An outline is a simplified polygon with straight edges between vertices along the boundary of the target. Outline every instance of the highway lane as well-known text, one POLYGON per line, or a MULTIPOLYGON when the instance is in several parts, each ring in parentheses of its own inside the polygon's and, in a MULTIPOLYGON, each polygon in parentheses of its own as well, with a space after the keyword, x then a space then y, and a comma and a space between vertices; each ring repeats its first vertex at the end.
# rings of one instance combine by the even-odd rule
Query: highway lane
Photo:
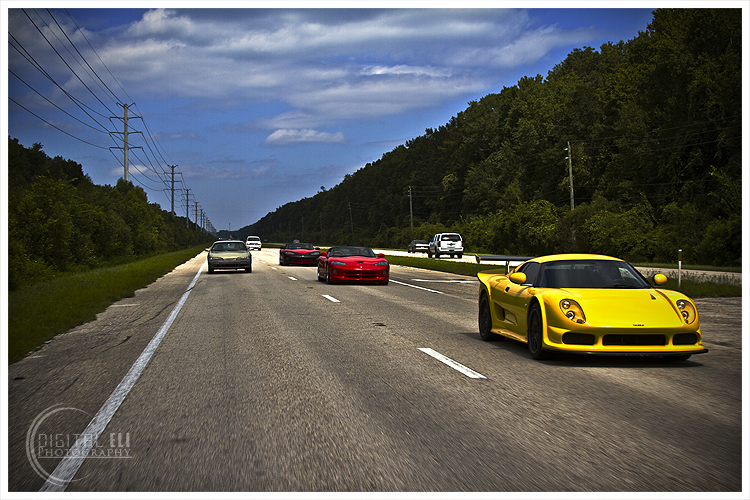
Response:
MULTIPOLYGON (((105 430, 102 450, 114 448, 129 457, 87 458, 67 491, 731 491, 741 489, 741 305, 739 300, 699 300, 709 353, 679 364, 666 364, 658 360, 567 356, 542 363, 531 360, 524 346, 513 342, 481 342, 476 329, 476 280, 443 273, 394 267, 389 286, 327 285, 316 280, 314 268, 280 267, 275 250, 255 252, 254 273, 202 273, 184 306, 145 370, 105 430), (419 350, 428 347, 487 377, 475 380, 419 350)), ((49 418, 44 427, 63 435, 82 431, 164 320, 201 265, 204 255, 99 316, 98 320, 55 339, 37 355, 9 367, 9 489, 35 492, 44 481, 32 470, 24 449, 28 426, 38 414, 56 402, 88 413, 70 410, 49 418)), ((45 470, 51 470, 56 459, 45 459, 45 470)))

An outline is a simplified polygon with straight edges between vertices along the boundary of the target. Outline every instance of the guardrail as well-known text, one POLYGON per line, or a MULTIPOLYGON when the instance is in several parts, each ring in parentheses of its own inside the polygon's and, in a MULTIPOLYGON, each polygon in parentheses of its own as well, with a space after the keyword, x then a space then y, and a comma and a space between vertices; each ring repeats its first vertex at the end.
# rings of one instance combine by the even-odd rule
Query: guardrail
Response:
POLYGON ((535 257, 521 256, 482 256, 478 254, 475 257, 478 264, 483 262, 505 262, 506 274, 509 272, 511 262, 515 262, 522 263, 535 257))

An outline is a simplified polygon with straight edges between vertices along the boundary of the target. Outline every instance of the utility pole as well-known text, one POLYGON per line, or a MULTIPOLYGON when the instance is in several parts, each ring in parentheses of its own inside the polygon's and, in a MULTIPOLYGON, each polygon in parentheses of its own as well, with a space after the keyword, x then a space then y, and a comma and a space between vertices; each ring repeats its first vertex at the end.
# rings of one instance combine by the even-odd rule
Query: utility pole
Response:
POLYGON ((410 211, 410 220, 411 238, 415 237, 414 236, 413 229, 413 213, 412 192, 412 188, 413 187, 409 186, 409 191, 410 211))
POLYGON ((568 151, 568 155, 566 158, 568 161, 569 172, 570 190, 570 201, 571 211, 574 210, 574 190, 573 183, 572 160, 572 151, 571 146, 568 140, 566 151, 568 151))
MULTIPOLYGON (((123 104, 124 114, 122 118, 124 123, 123 140, 124 144, 123 146, 124 156, 123 167, 124 171, 123 178, 126 182, 129 182, 129 162, 128 155, 129 149, 134 148, 138 148, 142 149, 142 147, 129 146, 128 135, 129 137, 128 118, 128 109, 130 105, 123 104)), ((116 119, 120 119, 120 117, 110 117, 116 119)), ((137 116, 133 116, 133 118, 141 118, 137 116)), ((121 149, 119 148, 113 148, 116 149, 121 149)))
POLYGON ((174 172, 177 165, 168 165, 171 169, 172 170, 171 177, 171 211, 172 215, 176 215, 174 207, 174 172))
POLYGON ((123 103, 124 113, 124 179, 127 183, 129 181, 128 152, 128 105, 123 103))
MULTIPOLYGON (((568 140, 566 150, 568 153, 568 157, 567 155, 569 173, 570 191, 570 203, 571 213, 574 209, 574 188, 573 184, 572 161, 572 149, 569 141, 568 140)), ((576 241, 575 227, 574 225, 571 230, 571 238, 574 246, 576 241)))
POLYGON ((351 203, 350 201, 348 205, 349 209, 350 217, 350 222, 351 226, 352 236, 354 236, 353 221, 352 212, 351 203))
POLYGON ((189 193, 190 189, 186 187, 186 227, 190 228, 189 227, 189 193))

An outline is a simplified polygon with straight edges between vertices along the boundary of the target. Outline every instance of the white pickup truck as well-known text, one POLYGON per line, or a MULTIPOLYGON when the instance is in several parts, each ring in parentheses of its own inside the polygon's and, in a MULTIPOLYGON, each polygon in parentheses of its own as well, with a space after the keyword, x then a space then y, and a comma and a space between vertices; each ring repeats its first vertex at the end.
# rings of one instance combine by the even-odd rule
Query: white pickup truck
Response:
POLYGON ((262 244, 259 236, 248 236, 246 242, 246 246, 248 250, 261 250, 262 244))
POLYGON ((434 256, 439 259, 441 255, 450 255, 452 258, 455 254, 460 259, 463 255, 463 240, 460 234, 456 233, 439 233, 434 235, 428 246, 428 258, 432 258, 434 256))

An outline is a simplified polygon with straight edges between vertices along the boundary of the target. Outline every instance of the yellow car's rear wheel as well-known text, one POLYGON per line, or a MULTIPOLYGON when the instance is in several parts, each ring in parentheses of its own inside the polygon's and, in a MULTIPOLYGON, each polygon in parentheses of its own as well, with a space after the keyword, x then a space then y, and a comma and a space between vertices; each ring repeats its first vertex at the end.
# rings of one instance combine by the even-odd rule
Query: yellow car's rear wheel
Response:
POLYGON ((491 332, 492 325, 492 321, 488 295, 483 293, 480 301, 478 319, 480 338, 485 341, 498 340, 504 338, 491 332))

